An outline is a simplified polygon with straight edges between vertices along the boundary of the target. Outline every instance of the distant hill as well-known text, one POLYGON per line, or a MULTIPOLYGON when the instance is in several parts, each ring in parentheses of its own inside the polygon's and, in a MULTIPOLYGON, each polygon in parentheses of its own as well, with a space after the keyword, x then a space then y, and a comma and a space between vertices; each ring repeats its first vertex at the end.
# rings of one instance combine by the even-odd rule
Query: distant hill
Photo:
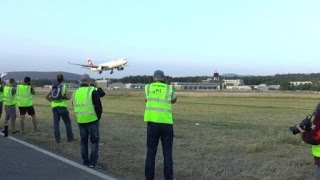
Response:
POLYGON ((7 75, 2 79, 6 79, 13 78, 17 81, 22 81, 26 75, 27 76, 28 76, 35 80, 35 79, 39 79, 54 80, 56 79, 57 74, 63 74, 65 80, 79 80, 81 77, 81 75, 73 73, 59 71, 53 72, 46 72, 28 71, 16 71, 14 72, 7 72, 7 75))
POLYGON ((225 73, 227 74, 223 74, 220 76, 227 77, 237 77, 242 76, 237 74, 231 73, 225 73))

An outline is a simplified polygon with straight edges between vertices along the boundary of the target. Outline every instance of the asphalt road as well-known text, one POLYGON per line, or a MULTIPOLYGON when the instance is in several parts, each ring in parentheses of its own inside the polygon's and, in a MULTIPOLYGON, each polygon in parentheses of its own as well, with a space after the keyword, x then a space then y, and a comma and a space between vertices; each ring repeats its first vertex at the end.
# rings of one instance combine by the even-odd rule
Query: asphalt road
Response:
POLYGON ((98 180, 105 179, 116 180, 112 177, 103 172, 95 170, 74 162, 50 152, 39 148, 35 146, 24 142, 12 137, 4 137, 0 135, 0 179, 3 180, 58 180, 98 180))

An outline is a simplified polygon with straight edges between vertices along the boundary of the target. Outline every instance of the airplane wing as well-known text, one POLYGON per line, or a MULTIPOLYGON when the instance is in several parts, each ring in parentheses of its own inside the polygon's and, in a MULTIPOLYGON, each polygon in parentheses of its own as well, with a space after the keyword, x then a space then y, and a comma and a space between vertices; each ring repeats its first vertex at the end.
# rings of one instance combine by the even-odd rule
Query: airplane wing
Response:
POLYGON ((99 66, 94 65, 90 65, 80 64, 68 62, 68 64, 81 66, 85 68, 98 68, 99 66))

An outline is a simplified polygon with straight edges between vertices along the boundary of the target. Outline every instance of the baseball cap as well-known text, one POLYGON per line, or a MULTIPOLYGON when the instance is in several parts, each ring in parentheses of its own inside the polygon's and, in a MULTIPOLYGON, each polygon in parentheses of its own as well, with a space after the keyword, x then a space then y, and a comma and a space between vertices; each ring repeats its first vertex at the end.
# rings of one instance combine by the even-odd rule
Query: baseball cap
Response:
POLYGON ((156 70, 154 73, 154 78, 164 78, 164 72, 161 70, 156 70))
POLYGON ((87 74, 83 74, 81 78, 81 79, 82 82, 87 81, 85 82, 90 82, 91 79, 89 75, 87 74))

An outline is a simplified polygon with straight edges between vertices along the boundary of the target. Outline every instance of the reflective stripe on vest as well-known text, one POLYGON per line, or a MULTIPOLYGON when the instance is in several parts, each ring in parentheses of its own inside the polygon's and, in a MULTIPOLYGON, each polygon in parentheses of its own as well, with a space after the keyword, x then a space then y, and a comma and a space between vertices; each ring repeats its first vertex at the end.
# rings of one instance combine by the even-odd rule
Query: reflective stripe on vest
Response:
POLYGON ((172 115, 172 111, 171 98, 173 91, 172 87, 173 86, 162 83, 157 82, 149 84, 145 88, 145 96, 147 101, 144 116, 144 121, 147 122, 152 122, 168 124, 173 124, 172 115))
POLYGON ((95 111, 94 105, 92 101, 92 93, 94 89, 93 87, 80 87, 74 92, 73 96, 73 100, 74 112, 76 116, 78 124, 79 123, 87 123, 92 122, 98 120, 98 118, 95 111))
POLYGON ((15 97, 16 96, 12 95, 12 89, 14 89, 10 86, 5 86, 3 92, 3 104, 6 105, 15 105, 15 97))
MULTIPOLYGON (((51 106, 52 108, 59 107, 68 107, 68 103, 67 100, 64 99, 60 101, 53 100, 55 101, 51 101, 51 106)), ((67 88, 65 84, 63 84, 62 90, 61 94, 62 92, 62 96, 65 96, 67 92, 67 88)))
POLYGON ((313 156, 318 157, 320 157, 320 145, 312 145, 312 150, 313 156))
POLYGON ((33 105, 32 101, 31 86, 29 85, 18 85, 17 88, 16 92, 16 96, 17 106, 20 107, 29 107, 33 105))

